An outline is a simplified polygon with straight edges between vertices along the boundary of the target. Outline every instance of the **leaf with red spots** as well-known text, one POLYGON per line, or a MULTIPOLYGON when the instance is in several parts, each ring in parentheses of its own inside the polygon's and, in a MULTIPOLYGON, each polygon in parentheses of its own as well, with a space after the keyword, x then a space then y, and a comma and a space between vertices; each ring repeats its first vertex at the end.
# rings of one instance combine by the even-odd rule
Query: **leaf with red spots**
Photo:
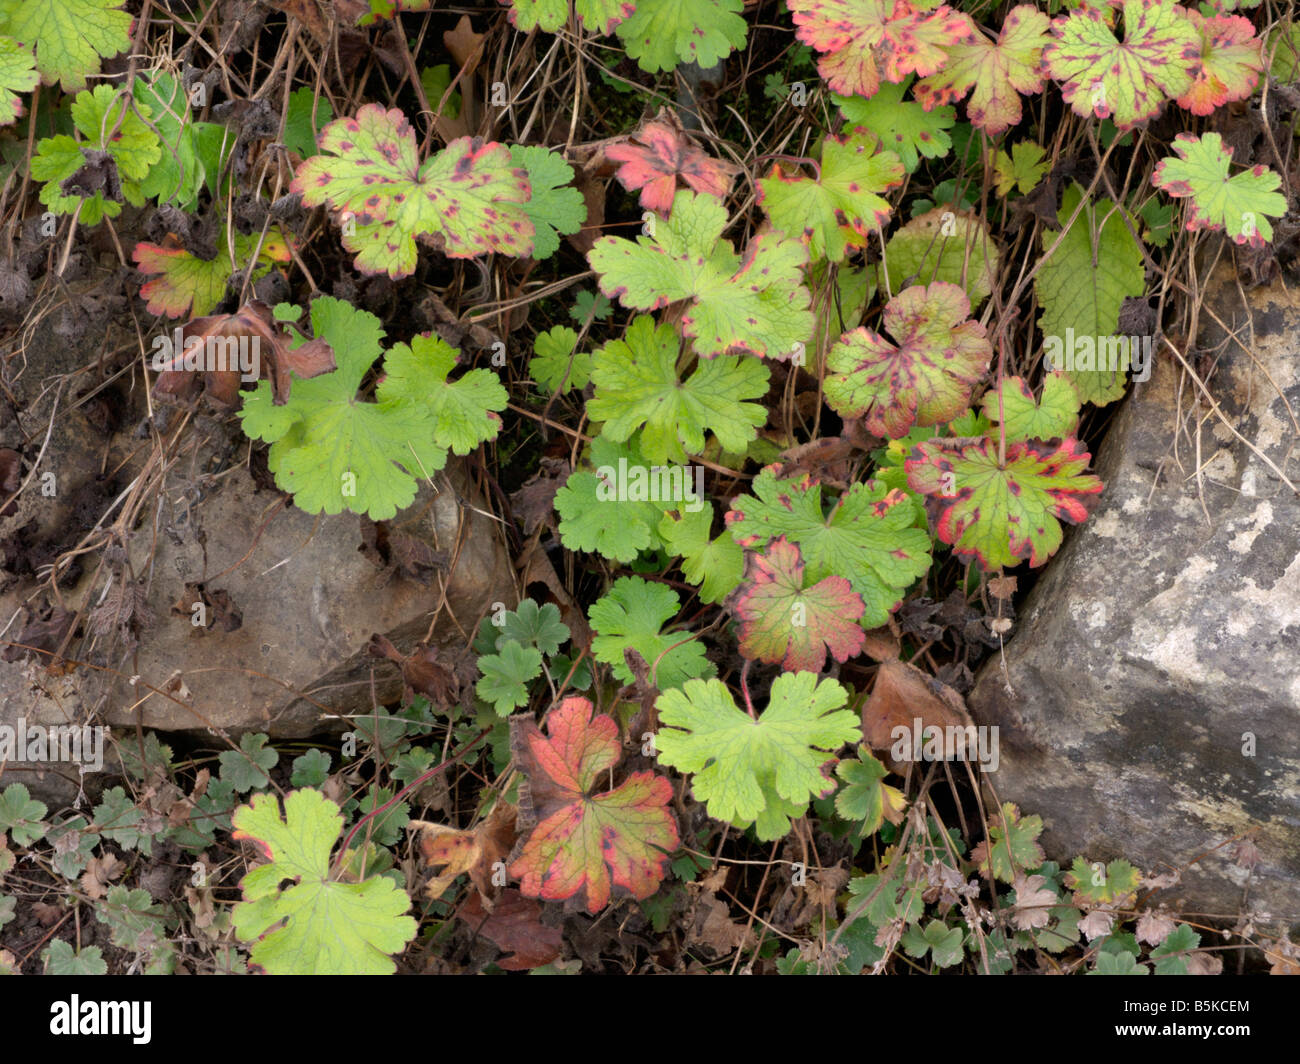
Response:
POLYGON ((811 478, 777 479, 775 465, 765 468, 752 483, 753 496, 736 496, 725 519, 732 536, 742 547, 754 550, 782 536, 799 546, 809 579, 818 582, 830 576, 844 576, 865 607, 861 620, 866 629, 884 624, 908 587, 928 570, 930 563, 930 540, 927 532, 914 526, 916 510, 903 491, 891 491, 881 482, 855 483, 830 507, 829 513, 823 513, 822 487, 811 478))
POLYGON ((1277 173, 1261 165, 1229 177, 1231 150, 1224 147, 1220 133, 1207 133, 1199 137, 1184 133, 1178 136, 1172 145, 1175 155, 1159 161, 1151 182, 1173 197, 1190 199, 1192 211, 1186 227, 1189 231, 1224 228, 1235 243, 1260 247, 1272 238, 1273 232, 1267 216, 1280 217, 1287 211, 1287 199, 1276 191, 1282 180, 1277 173))
POLYGON ((534 225, 525 208, 532 194, 526 170, 514 166, 508 147, 463 136, 450 142, 446 148, 419 163, 415 132, 400 111, 369 104, 361 108, 354 118, 339 118, 322 129, 319 144, 323 153, 302 163, 291 187, 308 207, 326 205, 338 213, 344 247, 356 254, 355 268, 364 273, 385 273, 394 278, 409 276, 416 268, 416 240, 437 241, 448 258, 468 258, 491 252, 523 257, 533 252, 534 225))
POLYGON ((1083 497, 1101 492, 1102 480, 1084 472, 1091 457, 1077 440, 1068 437, 1055 448, 1038 449, 1024 442, 1007 442, 1005 464, 999 463, 997 442, 986 438, 978 441, 934 439, 922 442, 905 464, 910 487, 931 497, 938 538, 951 545, 956 556, 976 561, 986 572, 1016 565, 1027 556, 1031 567, 1041 566, 1061 545, 1063 534, 1059 519, 1076 525, 1088 516, 1083 497))
POLYGON ((1119 130, 1127 130, 1157 114, 1167 99, 1180 96, 1191 89, 1201 55, 1200 36, 1183 8, 1169 0, 1123 0, 1123 43, 1107 23, 1106 10, 1088 6, 1053 21, 1054 40, 1043 49, 1043 60, 1050 75, 1061 84, 1062 95, 1079 116, 1111 117, 1119 130))
POLYGON ((680 322, 701 357, 746 353, 778 359, 800 354, 813 331, 810 294, 802 282, 808 250, 799 242, 773 230, 761 232, 750 243, 743 260, 721 236, 727 221, 727 210, 716 199, 684 190, 677 192, 668 220, 651 219, 646 225, 653 235, 639 237, 636 242, 612 236, 599 239, 587 257, 599 276, 601 292, 635 310, 656 310, 683 299, 690 302, 680 322))
MULTIPOLYGON (((224 230, 217 243, 218 253, 211 261, 201 260, 182 247, 172 247, 140 242, 133 248, 132 256, 141 273, 154 277, 141 286, 140 295, 146 299, 149 313, 176 318, 201 317, 209 314, 225 296, 227 282, 235 269, 244 267, 258 244, 258 234, 246 235, 237 232, 228 235, 224 230), (230 247, 232 243, 234 255, 232 262, 230 247)), ((278 231, 269 231, 262 240, 253 280, 266 274, 275 263, 287 263, 291 258, 288 246, 278 231)))
POLYGON ((955 125, 956 111, 951 107, 926 108, 916 101, 903 99, 911 80, 911 76, 899 84, 883 84, 872 98, 832 94, 832 98, 845 117, 847 127, 864 127, 876 135, 885 147, 897 154, 906 172, 914 173, 923 158, 932 159, 945 157, 952 147, 952 141, 948 131, 955 125))
POLYGON ((809 585, 799 547, 783 537, 776 538, 764 553, 747 553, 746 580, 738 587, 731 606, 739 621, 739 649, 744 656, 780 666, 787 672, 803 671, 820 672, 825 665, 827 650, 841 663, 862 652, 866 635, 856 620, 864 614, 863 602, 843 576, 829 576, 809 585))
POLYGON ((992 43, 978 32, 967 42, 954 44, 946 48, 948 61, 942 70, 921 80, 913 92, 928 110, 960 99, 974 89, 967 105, 967 115, 972 125, 995 136, 1020 121, 1022 110, 1019 95, 1031 95, 1042 91, 1045 75, 1040 62, 1043 49, 1048 42, 1048 16, 1030 5, 1021 4, 1007 14, 996 43, 992 43))
POLYGON ((968 406, 971 390, 987 369, 992 351, 983 325, 970 319, 970 301, 958 285, 937 281, 927 286, 914 285, 893 296, 883 314, 884 329, 897 340, 897 345, 864 326, 845 334, 827 355, 824 389, 829 405, 844 417, 864 417, 867 430, 875 435, 901 439, 915 426, 934 426, 954 419, 968 406))
MULTIPOLYGON (((523 33, 539 27, 545 33, 555 33, 569 21, 570 5, 568 0, 500 0, 510 6, 510 22, 523 33)), ((636 4, 631 0, 575 0, 572 8, 586 31, 607 35, 634 11, 636 4)))
POLYGON ((911 5, 904 0, 789 0, 799 40, 824 53, 818 61, 818 70, 834 92, 870 97, 878 90, 881 80, 897 83, 913 72, 923 76, 939 72, 949 59, 945 47, 970 38, 976 30, 969 17, 944 5, 929 11, 920 10, 925 4, 911 5))
POLYGON ((1191 87, 1176 99, 1177 104, 1197 115, 1207 116, 1228 102, 1245 99, 1251 95, 1263 70, 1262 43, 1254 34, 1254 27, 1246 18, 1239 16, 1205 17, 1193 9, 1187 12, 1200 37, 1200 59, 1191 87))
POLYGON ((558 901, 576 898, 594 915, 608 904, 615 889, 642 900, 656 892, 665 874, 668 855, 679 843, 678 829, 668 806, 673 794, 668 780, 649 771, 636 771, 611 790, 596 791, 621 758, 617 724, 608 714, 593 715, 593 704, 583 697, 564 699, 547 717, 545 736, 532 719, 520 715, 512 719, 511 749, 524 778, 520 787, 520 822, 528 833, 509 869, 519 880, 523 895, 558 901))
POLYGON ((730 162, 715 159, 699 148, 684 132, 671 112, 662 108, 656 119, 646 122, 625 142, 614 144, 605 150, 605 157, 621 164, 615 176, 628 191, 640 193, 639 201, 642 207, 665 214, 670 210, 680 179, 698 193, 719 198, 726 197, 738 168, 730 162))
POLYGON ((812 258, 841 262, 850 248, 864 248, 872 232, 883 226, 892 210, 889 203, 877 194, 902 183, 904 167, 895 153, 878 151, 878 142, 874 134, 863 130, 841 140, 832 136, 823 140, 819 178, 784 173, 776 166, 769 177, 758 180, 760 201, 775 228, 808 241, 812 258))

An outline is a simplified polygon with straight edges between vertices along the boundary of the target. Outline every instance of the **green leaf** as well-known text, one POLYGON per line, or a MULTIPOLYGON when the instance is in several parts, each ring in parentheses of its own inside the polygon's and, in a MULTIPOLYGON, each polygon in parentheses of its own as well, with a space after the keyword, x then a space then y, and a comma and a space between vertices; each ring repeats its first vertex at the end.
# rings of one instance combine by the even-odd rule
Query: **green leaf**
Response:
POLYGON ((24 105, 19 94, 32 91, 40 81, 40 75, 35 68, 35 57, 17 41, 7 37, 0 37, 0 125, 10 124, 24 113, 24 105))
MULTIPOLYGON (((302 86, 290 94, 282 139, 285 146, 304 159, 316 153, 318 136, 333 119, 332 103, 324 96, 318 96, 308 86, 302 86)), ((431 102, 435 102, 436 97, 431 97, 431 102)))
POLYGON ((75 951, 72 945, 62 939, 54 939, 41 954, 46 974, 58 976, 101 976, 107 974, 107 965, 103 958, 102 951, 99 946, 87 946, 75 951))
POLYGON ((835 787, 827 774, 836 749, 862 738, 856 713, 842 708, 849 697, 845 687, 832 680, 820 681, 814 673, 783 673, 773 682, 768 707, 757 719, 738 708, 728 688, 718 680, 688 680, 681 689, 664 692, 656 701, 661 726, 655 740, 661 762, 693 776, 692 788, 697 799, 706 803, 710 816, 742 828, 754 824, 760 841, 772 841, 789 833, 792 818, 803 815, 811 798, 827 794, 835 787))
POLYGON ((947 60, 942 69, 919 82, 913 92, 927 109, 963 98, 974 89, 966 105, 968 119, 974 127, 994 136, 1019 123, 1022 115, 1021 95, 1033 96, 1042 91, 1045 79, 1040 57, 1048 42, 1048 16, 1027 3, 1010 10, 1003 20, 997 43, 991 43, 977 31, 969 41, 947 45, 947 60))
POLYGON ((293 787, 321 787, 330 775, 331 755, 319 749, 312 749, 292 761, 290 782, 293 787))
POLYGON ((869 748, 864 745, 858 748, 858 757, 840 761, 836 766, 836 773, 845 784, 835 798, 835 808, 838 815, 846 820, 860 823, 859 835, 864 838, 876 834, 887 818, 892 824, 900 821, 908 801, 903 792, 882 782, 888 774, 886 767, 874 757, 869 748))
POLYGON ((1070 869, 1065 875, 1066 886, 1075 891, 1079 897, 1094 905, 1107 905, 1118 910, 1131 906, 1136 898, 1136 893, 1142 878, 1141 873, 1125 859, 1113 860, 1103 867, 1099 861, 1090 865, 1083 857, 1076 857, 1070 869))
POLYGON ((808 290, 802 285, 802 267, 809 257, 805 246, 776 232, 762 233, 751 242, 743 261, 721 237, 727 218, 726 210, 715 198, 683 190, 676 194, 669 220, 650 221, 655 235, 632 242, 615 236, 598 239, 587 258, 600 277, 601 291, 632 309, 657 310, 679 300, 691 301, 681 323, 700 355, 707 358, 729 353, 746 353, 775 358, 790 358, 810 339, 813 321, 808 290))
POLYGON ((458 360, 458 352, 438 337, 426 334, 414 336, 409 345, 399 343, 390 349, 385 358, 385 377, 376 390, 376 399, 392 408, 405 404, 410 408, 427 410, 434 418, 434 441, 437 447, 450 449, 454 454, 467 455, 481 443, 496 438, 502 424, 498 412, 508 407, 508 396, 497 375, 489 369, 471 369, 454 382, 447 379, 458 360))
POLYGON ((46 838, 53 850, 52 864, 57 873, 67 880, 74 880, 84 872, 96 846, 101 842, 101 835, 87 830, 89 826, 84 816, 75 816, 49 828, 46 838))
POLYGON ((1037 840, 1043 829, 1043 820, 1036 815, 1022 817, 1017 806, 1007 801, 1001 808, 1001 816, 994 815, 989 818, 987 840, 979 844, 971 854, 982 874, 989 874, 990 868, 995 878, 1006 883, 1013 883, 1017 874, 1035 870, 1043 863, 1044 853, 1037 840))
POLYGON ((593 440, 587 459, 597 470, 576 469, 555 495, 554 506, 560 518, 558 527, 563 545, 568 549, 595 553, 626 564, 632 561, 640 551, 652 549, 659 544, 657 526, 668 503, 658 504, 645 498, 631 498, 621 481, 623 472, 634 469, 648 474, 648 467, 635 443, 623 447, 602 435, 593 440))
POLYGON ((291 187, 309 207, 327 205, 341 215, 344 248, 356 254, 355 268, 364 273, 386 273, 393 278, 409 276, 416 266, 416 237, 441 236, 444 254, 452 258, 468 258, 490 252, 526 257, 533 252, 534 228, 525 206, 531 193, 527 172, 515 166, 505 144, 477 142, 468 136, 455 139, 421 165, 414 130, 401 112, 368 103, 353 117, 339 118, 325 127, 319 139, 322 154, 307 160, 299 169, 291 187))
POLYGON ((96 918, 108 927, 112 942, 120 948, 136 952, 149 953, 158 945, 170 948, 167 938, 166 917, 163 906, 154 904, 148 892, 140 888, 132 889, 119 885, 110 888, 105 898, 94 906, 96 918))
POLYGON ((1053 26, 1055 37, 1043 50, 1043 61, 1052 78, 1061 83, 1062 96, 1078 116, 1111 117, 1122 132, 1157 114, 1166 100, 1189 91, 1200 56, 1200 36, 1182 8, 1171 0, 1123 0, 1123 41, 1118 40, 1100 8, 1088 7, 1056 20, 1053 26))
POLYGON ((249 733, 241 737, 238 751, 230 750, 222 752, 219 756, 221 778, 232 785, 237 793, 244 793, 255 788, 262 789, 270 784, 269 774, 278 762, 279 754, 272 748, 266 748, 268 736, 262 733, 249 733))
POLYGON ((83 88, 88 77, 98 73, 101 59, 115 56, 129 48, 132 15, 121 10, 122 0, 60 0, 56 3, 43 3, 30 0, 0 0, 0 32, 26 44, 35 52, 36 66, 44 83, 50 85, 60 82, 64 91, 72 92, 83 88))
MULTIPOLYGON (((366 820, 356 838, 356 843, 360 846, 367 842, 380 847, 392 847, 400 841, 410 820, 408 803, 401 801, 395 803, 383 812, 366 820)), ((360 801, 357 811, 358 821, 388 804, 394 798, 395 790, 385 787, 371 787, 360 801)))
POLYGON ((682 558, 682 573, 687 581, 698 586, 700 599, 706 603, 718 603, 727 597, 742 580, 744 565, 744 551, 726 531, 712 539, 713 508, 711 504, 694 510, 682 508, 679 517, 665 512, 657 529, 668 552, 682 558))
POLYGON ((455 383, 446 380, 457 353, 440 340, 426 335, 394 347, 385 362, 386 376, 376 391, 377 402, 358 401, 356 390, 379 354, 383 330, 376 317, 332 297, 320 297, 311 304, 314 335, 327 341, 336 353, 336 370, 307 380, 295 380, 288 402, 275 406, 269 382, 261 382, 252 393, 245 392, 241 416, 245 434, 272 443, 268 464, 281 488, 294 494, 295 505, 309 513, 363 512, 375 520, 387 520, 415 499, 417 477, 424 479, 444 466, 449 447, 463 454, 498 431, 501 422, 494 411, 505 408, 505 392, 491 370, 472 370, 455 383))
POLYGON ((589 382, 594 358, 590 352, 575 351, 579 335, 574 330, 565 326, 556 326, 537 335, 534 344, 534 355, 529 364, 529 376, 549 392, 583 390, 589 382))
POLYGON ((1019 141, 1012 146, 1010 155, 1000 149, 995 152, 995 190, 1000 197, 1006 197, 1013 188, 1026 195, 1035 188, 1050 168, 1050 163, 1046 160, 1044 148, 1031 141, 1019 141))
POLYGON ((411 899, 390 880, 381 876, 354 883, 333 881, 329 871, 330 852, 340 837, 343 821, 338 806, 314 790, 295 790, 286 797, 283 820, 277 796, 261 793, 234 813, 235 838, 247 838, 259 843, 269 860, 248 873, 240 883, 244 898, 231 913, 237 937, 253 944, 250 960, 272 974, 390 974, 396 969, 391 957, 416 935, 417 923, 407 913, 411 899), (280 884, 287 879, 295 883, 282 890, 280 884))
POLYGON ((933 497, 939 514, 935 532, 959 557, 974 560, 987 572, 1016 565, 1027 556, 1031 567, 1041 566, 1061 545, 1063 534, 1058 518, 1077 524, 1088 516, 1081 497, 1101 492, 1103 485, 1097 477, 1084 473, 1091 457, 1077 440, 1066 438, 1057 448, 1038 451, 1025 442, 1007 442, 1005 465, 999 465, 996 442, 986 439, 974 444, 948 445, 938 439, 921 443, 905 466, 912 489, 933 497))
POLYGON ((640 428, 640 450, 651 463, 685 462, 688 454, 700 454, 705 448, 705 433, 711 431, 727 452, 743 452, 767 418, 765 407, 744 400, 762 397, 768 390, 769 369, 753 358, 727 357, 699 361, 691 375, 683 381, 677 371, 680 341, 671 325, 656 326, 651 316, 637 315, 621 340, 612 341, 594 355, 591 378, 597 388, 586 408, 590 420, 605 423, 603 433, 616 442, 626 441, 640 428))
POLYGON ((103 836, 125 848, 134 848, 147 855, 151 855, 153 832, 143 827, 144 815, 133 799, 119 786, 104 791, 101 802, 95 807, 92 814, 95 826, 103 836))
POLYGON ((624 659, 624 649, 636 650, 649 666, 651 682, 662 691, 679 687, 689 679, 713 674, 713 666, 706 660, 704 644, 688 632, 661 632, 663 624, 678 614, 680 603, 677 594, 667 586, 629 576, 618 579, 607 593, 589 607, 589 622, 595 635, 591 644, 592 655, 598 660, 610 665, 615 676, 624 684, 631 684, 634 678, 624 659))
POLYGON ((903 168, 894 152, 877 150, 879 143, 874 133, 858 131, 855 135, 841 139, 829 136, 822 141, 820 176, 814 179, 799 173, 787 175, 776 165, 769 176, 758 181, 759 201, 776 229, 808 242, 812 259, 843 260, 849 249, 865 247, 872 233, 884 227, 891 211, 889 203, 877 194, 902 184, 903 168))
POLYGON ((497 642, 498 650, 502 641, 513 640, 523 645, 534 647, 547 657, 553 656, 570 637, 570 630, 560 620, 560 610, 552 602, 541 605, 531 599, 523 599, 516 610, 507 612, 502 615, 497 642))
POLYGON ((891 611, 901 602, 904 591, 930 568, 930 541, 927 533, 913 526, 915 511, 902 492, 890 493, 882 483, 854 484, 823 514, 821 487, 810 478, 778 480, 773 467, 767 467, 754 481, 751 488, 757 498, 742 495, 732 500, 732 509, 726 517, 730 532, 737 542, 752 551, 782 535, 800 547, 809 579, 816 582, 833 575, 845 577, 866 608, 860 622, 868 629, 885 623, 891 611))
POLYGON ((960 927, 950 929, 941 920, 929 920, 923 931, 918 923, 910 925, 900 940, 902 946, 909 955, 919 959, 930 953, 932 962, 939 968, 951 967, 962 960, 964 935, 960 927))
POLYGON ((16 846, 29 846, 46 835, 48 827, 43 821, 48 809, 43 803, 32 799, 26 785, 15 783, 7 786, 0 794, 0 831, 8 832, 16 846))
MULTIPOLYGON (((1105 198, 1087 204, 1064 234, 1045 232, 1042 237, 1044 251, 1061 239, 1053 254, 1041 260, 1035 280, 1035 292, 1043 312, 1038 321, 1048 353, 1048 369, 1064 369, 1082 400, 1102 406, 1123 396, 1130 359, 1126 343, 1102 343, 1115 333, 1124 299, 1145 294, 1144 268, 1141 250, 1114 204, 1105 198), (1116 364, 1095 368, 1099 355, 1101 361, 1116 364)), ((1082 198, 1083 190, 1073 183, 1065 192, 1058 218, 1063 228, 1082 198)))
POLYGON ((969 319, 971 307, 964 290, 955 285, 937 281, 927 287, 913 286, 900 292, 885 306, 883 328, 897 340, 897 345, 863 326, 843 336, 827 353, 824 386, 827 403, 844 417, 864 417, 867 432, 894 438, 905 436, 915 425, 928 426, 948 422, 967 408, 972 388, 986 372, 992 352, 983 324, 969 319))
POLYGON ((1189 199, 1192 210, 1186 225, 1187 230, 1224 229, 1235 243, 1259 247, 1272 240, 1274 234, 1267 217, 1282 217, 1287 211, 1287 198, 1276 191, 1282 179, 1275 171, 1261 165, 1229 177, 1232 150, 1224 147, 1220 133, 1209 132, 1199 137, 1184 133, 1176 137, 1172 145, 1175 155, 1160 160, 1152 177, 1152 183, 1172 197, 1189 199))
POLYGON ((573 169, 560 155, 543 147, 515 145, 510 148, 513 165, 527 171, 532 195, 523 207, 535 227, 533 258, 540 261, 548 258, 560 249, 559 235, 577 233, 586 221, 587 213, 586 204, 580 191, 570 185, 574 177, 573 169))
POLYGON ((216 130, 224 135, 224 127, 194 121, 189 97, 183 84, 170 74, 158 71, 136 81, 134 95, 137 102, 147 107, 153 124, 162 142, 161 156, 140 184, 141 196, 163 203, 174 202, 189 211, 196 206, 196 199, 207 175, 204 159, 198 151, 199 138, 207 131, 216 130))
POLYGON ((884 249, 890 290, 894 294, 911 285, 929 285, 936 280, 963 286, 973 306, 977 309, 990 293, 996 276, 999 250, 987 226, 979 218, 949 206, 939 206, 913 219, 893 234, 884 249))
POLYGON ((680 63, 695 63, 702 69, 711 68, 733 51, 744 47, 748 25, 741 15, 744 0, 636 0, 635 9, 617 28, 617 34, 624 44, 628 56, 636 60, 641 69, 651 73, 674 70, 680 63))
POLYGON ((907 173, 915 172, 923 158, 932 159, 942 158, 951 150, 952 142, 949 132, 955 122, 955 108, 943 106, 927 109, 920 103, 903 98, 911 77, 899 84, 882 84, 878 92, 870 98, 832 94, 832 100, 840 109, 849 127, 866 127, 896 155, 907 173))
POLYGON ((1187 959, 1181 955, 1196 950, 1200 945, 1201 937, 1189 924, 1181 924, 1176 930, 1169 934, 1161 944, 1150 952, 1150 959, 1157 962, 1155 968, 1155 975, 1189 975, 1187 959))
POLYGON ((738 620, 739 650, 745 657, 779 665, 787 672, 803 671, 820 672, 825 666, 827 651, 841 663, 862 652, 866 636, 857 621, 864 612, 861 598, 852 592, 849 581, 840 576, 828 576, 814 583, 807 580, 799 547, 778 536, 763 554, 748 553, 745 582, 738 586, 731 607, 738 620))
POLYGON ((1138 964, 1136 955, 1126 951, 1120 952, 1102 952, 1097 955, 1096 963, 1094 967, 1085 974, 1090 975, 1116 975, 1127 976, 1152 974, 1148 965, 1138 964))
POLYGON ((1079 420, 1080 400, 1073 386, 1063 373, 1050 373, 1044 379, 1041 400, 1036 400, 1029 385, 1019 377, 1006 378, 1001 389, 995 388, 984 395, 982 406, 984 414, 993 422, 1004 424, 1007 440, 1051 440, 1072 436, 1079 420))
POLYGON ((499 716, 506 716, 514 709, 527 704, 529 697, 528 685, 542 672, 542 656, 533 646, 526 647, 511 638, 501 642, 498 654, 483 655, 478 658, 478 667, 482 675, 476 686, 478 696, 493 704, 499 716))
MULTIPOLYGON (((523 33, 536 27, 547 33, 554 33, 566 24, 569 14, 569 3, 565 0, 509 0, 511 9, 510 18, 512 24, 523 33)), ((618 23, 631 14, 634 6, 631 0, 575 0, 574 10, 586 31, 608 35, 618 23)))
POLYGON ((110 85, 97 85, 94 90, 80 91, 70 109, 75 127, 86 138, 80 143, 65 134, 39 140, 30 168, 32 179, 45 182, 39 199, 56 214, 73 214, 80 206, 79 221, 89 226, 97 224, 105 217, 118 217, 123 203, 107 197, 102 188, 89 197, 62 193, 61 184, 88 165, 87 151, 106 152, 117 173, 125 202, 143 207, 144 199, 140 184, 161 156, 162 150, 157 136, 146 123, 152 116, 148 106, 138 102, 129 110, 129 101, 110 85), (116 135, 105 141, 120 119, 121 125, 116 135))

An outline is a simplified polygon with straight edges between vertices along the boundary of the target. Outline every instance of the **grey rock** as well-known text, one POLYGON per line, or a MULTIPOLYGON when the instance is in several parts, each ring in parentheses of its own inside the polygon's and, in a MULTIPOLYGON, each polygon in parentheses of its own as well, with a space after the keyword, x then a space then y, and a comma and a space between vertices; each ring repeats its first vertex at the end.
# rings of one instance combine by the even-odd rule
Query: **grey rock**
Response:
POLYGON ((1249 292, 1247 314, 1232 273, 1222 270, 1206 290, 1198 349, 1220 353, 1210 390, 1239 438, 1205 405, 1169 350, 1157 351, 1152 379, 1135 387, 1100 449, 1096 470, 1107 485, 1089 519, 1072 533, 1026 601, 1016 633, 981 672, 968 704, 977 722, 1000 727, 1001 764, 989 779, 998 796, 1044 818, 1047 854, 1057 860, 1127 858, 1148 874, 1183 868, 1181 881, 1164 896, 1183 910, 1229 917, 1246 909, 1284 923, 1300 917, 1300 501, 1271 466, 1296 483, 1300 372, 1294 338, 1300 334, 1300 295, 1276 287, 1249 292), (1250 831, 1260 859, 1252 870, 1234 862, 1232 840, 1250 831), (1209 310, 1237 336, 1229 338, 1209 310))

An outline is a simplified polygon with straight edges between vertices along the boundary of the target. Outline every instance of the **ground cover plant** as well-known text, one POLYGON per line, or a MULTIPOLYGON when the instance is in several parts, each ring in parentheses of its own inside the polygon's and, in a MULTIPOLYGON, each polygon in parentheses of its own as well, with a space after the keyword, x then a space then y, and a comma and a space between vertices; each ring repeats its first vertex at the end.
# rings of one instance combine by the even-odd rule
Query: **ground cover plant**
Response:
MULTIPOLYGON (((1194 279, 1205 258, 1229 257, 1259 280, 1292 266, 1300 33, 1286 4, 1230 0, 1185 7, 1167 0, 855 0, 513 0, 442 11, 427 1, 0 0, 0 289, 8 391, 36 325, 80 306, 68 335, 126 322, 128 343, 65 368, 80 408, 108 387, 142 465, 89 508, 67 542, 1 541, 6 579, 29 579, 27 621, 5 631, 5 657, 55 677, 107 670, 182 706, 184 684, 139 677, 132 655, 164 625, 240 626, 239 607, 209 579, 163 617, 143 605, 147 580, 126 549, 155 535, 163 496, 200 439, 216 438, 281 509, 361 526, 393 587, 423 584, 431 619, 425 637, 370 639, 370 668, 400 674, 402 690, 291 738, 263 728, 113 731, 121 779, 58 808, 0 773, 0 972, 611 973, 616 972, 1206 974, 1253 968, 1300 972, 1300 947, 1244 909, 1226 924, 1168 906, 1180 873, 1084 853, 1048 860, 1041 818, 981 785, 979 760, 921 757, 926 728, 974 728, 963 698, 1018 625, 1017 604, 1105 489, 1092 458, 1114 412, 1155 356, 1182 363, 1198 317, 1194 279), (514 596, 448 621, 437 602, 449 559, 401 530, 424 485, 487 517, 504 547, 514 596), (261 353, 259 367, 210 363, 211 342, 261 353), (93 276, 114 295, 76 302, 68 289, 93 276)), ((0 455, 5 505, 39 490, 40 438, 0 455)), ((1229 841, 1246 870, 1249 839, 1229 841)))

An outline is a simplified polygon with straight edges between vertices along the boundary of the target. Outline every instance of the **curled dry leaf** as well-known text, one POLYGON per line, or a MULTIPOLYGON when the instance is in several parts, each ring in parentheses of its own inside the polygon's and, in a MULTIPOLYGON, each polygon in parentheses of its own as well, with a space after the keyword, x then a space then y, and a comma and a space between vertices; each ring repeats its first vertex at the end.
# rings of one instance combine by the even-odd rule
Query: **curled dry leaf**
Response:
POLYGON ((190 402, 202 389, 210 400, 223 407, 235 406, 242 378, 241 364, 251 373, 268 376, 272 383, 275 406, 287 403, 293 374, 303 378, 311 378, 336 369, 333 347, 322 338, 311 339, 295 348, 290 348, 291 335, 284 323, 275 321, 270 307, 259 300, 251 300, 236 312, 197 318, 176 330, 181 342, 172 344, 172 357, 153 363, 161 372, 153 388, 157 399, 190 402))
POLYGON ((444 869, 427 883, 426 892, 430 898, 439 898, 459 875, 467 873, 479 894, 490 901, 497 889, 492 883, 494 865, 505 861, 516 841, 516 808, 500 800, 488 816, 474 828, 464 830, 422 821, 411 821, 409 826, 420 831, 419 847, 428 867, 444 869))

